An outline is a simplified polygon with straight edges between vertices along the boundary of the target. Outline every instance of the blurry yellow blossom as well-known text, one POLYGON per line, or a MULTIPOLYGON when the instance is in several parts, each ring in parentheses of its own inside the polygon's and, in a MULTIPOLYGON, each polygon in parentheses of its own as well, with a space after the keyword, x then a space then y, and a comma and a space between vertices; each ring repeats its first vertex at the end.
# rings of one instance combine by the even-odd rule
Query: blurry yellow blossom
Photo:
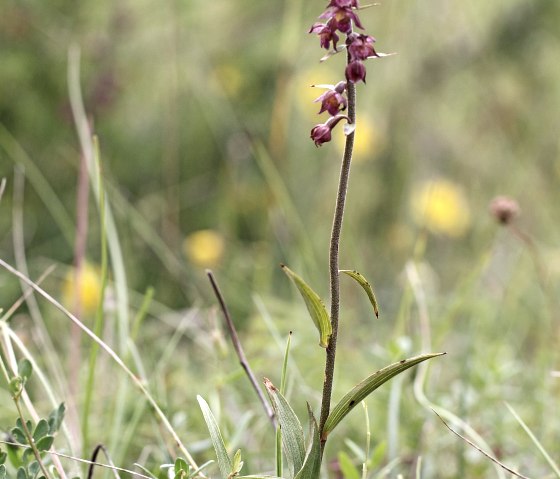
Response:
POLYGON ((243 85, 244 79, 242 71, 232 64, 227 63, 219 65, 215 68, 213 74, 216 79, 222 87, 226 94, 230 97, 236 97, 243 85))
MULTIPOLYGON (((360 115, 358 112, 358 117, 354 143, 353 156, 353 161, 359 162, 374 157, 377 152, 381 149, 382 143, 382 136, 380 130, 376 128, 366 114, 360 115)), ((343 154, 346 139, 345 135, 341 133, 341 134, 333 135, 334 142, 342 155, 343 154)))
POLYGON ((186 257, 193 263, 202 267, 210 267, 216 265, 221 259, 223 255, 225 247, 225 243, 223 237, 215 231, 211 230, 199 230, 188 235, 183 242, 183 250, 186 257))
POLYGON ((312 85, 329 84, 336 84, 340 80, 334 72, 325 64, 318 65, 318 67, 304 71, 294 82, 294 87, 296 90, 297 104, 307 116, 310 122, 317 123, 321 123, 327 120, 329 116, 325 113, 321 115, 317 115, 321 107, 320 103, 313 102, 326 91, 324 88, 312 87, 312 85))
POLYGON ((430 232, 456 237, 462 236, 470 225, 470 212, 467 200, 459 185, 444 179, 437 179, 420 184, 412 193, 411 203, 414 218, 420 226, 426 227, 430 232))
POLYGON ((76 272, 75 268, 69 269, 67 273, 64 281, 62 290, 63 302, 68 308, 74 309, 79 301, 79 306, 83 315, 92 315, 97 309, 101 296, 102 279, 99 268, 87 262, 82 265, 79 277, 76 277, 76 272))

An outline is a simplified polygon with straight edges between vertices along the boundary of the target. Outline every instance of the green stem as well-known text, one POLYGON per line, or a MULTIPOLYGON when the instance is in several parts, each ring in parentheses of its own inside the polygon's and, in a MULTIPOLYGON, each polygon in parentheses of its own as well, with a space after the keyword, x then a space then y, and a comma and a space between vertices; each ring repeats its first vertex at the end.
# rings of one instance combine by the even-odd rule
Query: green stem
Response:
MULTIPOLYGON (((341 168, 336 204, 331 235, 329 257, 330 284, 331 302, 331 315, 332 333, 326 353, 325 372, 320 418, 321 451, 324 451, 326 439, 323 435, 324 426, 329 414, 333 383, 339 318, 340 300, 339 273, 339 247, 351 162, 354 143, 354 131, 346 137, 345 148, 341 168)), ((354 83, 347 82, 348 104, 348 115, 350 124, 356 124, 356 88, 354 83)))

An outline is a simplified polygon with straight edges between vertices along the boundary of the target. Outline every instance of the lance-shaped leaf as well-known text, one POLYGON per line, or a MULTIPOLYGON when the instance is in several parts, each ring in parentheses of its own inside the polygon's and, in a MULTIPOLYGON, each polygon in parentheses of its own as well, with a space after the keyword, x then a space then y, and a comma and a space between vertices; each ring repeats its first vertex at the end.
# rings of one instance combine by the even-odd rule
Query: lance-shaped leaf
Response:
POLYGON ((359 283, 360 285, 365 291, 372 305, 375 314, 378 319, 379 317, 379 313, 378 304, 374 293, 372 288, 370 284, 363 275, 358 272, 354 270, 340 270, 341 273, 345 273, 359 283))
POLYGON ((272 383, 268 378, 264 378, 264 383, 279 423, 282 433, 282 443, 287 460, 292 469, 294 477, 300 471, 304 463, 305 457, 305 452, 303 432, 301 424, 293 410, 281 393, 272 383))
POLYGON ((332 328, 329 316, 323 303, 320 298, 305 282, 302 278, 284 265, 280 265, 284 271, 297 287, 304 300, 311 317, 320 334, 320 340, 319 345, 324 348, 328 347, 329 340, 332 333, 332 328))
POLYGON ((222 477, 227 478, 232 471, 232 464, 228 454, 218 425, 206 401, 200 396, 196 396, 201 409, 208 429, 210 434, 211 440, 217 456, 219 469, 222 477))
POLYGON ((372 392, 390 379, 408 369, 426 360, 442 355, 447 353, 432 353, 418 356, 396 362, 376 372, 365 379, 348 392, 332 410, 325 423, 321 439, 325 440, 330 433, 352 409, 364 399, 372 392))
POLYGON ((315 479, 319 477, 321 465, 321 450, 319 432, 317 424, 310 407, 308 403, 308 412, 310 424, 310 444, 305 459, 304 463, 301 469, 297 474, 294 479, 315 479))

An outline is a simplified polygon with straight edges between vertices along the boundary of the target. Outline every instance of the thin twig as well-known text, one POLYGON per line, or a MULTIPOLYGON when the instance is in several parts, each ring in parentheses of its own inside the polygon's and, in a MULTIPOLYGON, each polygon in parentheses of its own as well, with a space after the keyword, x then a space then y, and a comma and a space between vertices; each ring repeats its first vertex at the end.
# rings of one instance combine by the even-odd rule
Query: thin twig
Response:
POLYGON ((275 415, 269 403, 261 390, 254 374, 252 371, 244 353, 241 343, 238 337, 237 332, 230 315, 225 301, 213 274, 212 270, 206 270, 209 279, 223 314, 229 334, 240 363, 246 374, 251 384, 258 396, 269 419, 274 427, 276 427, 275 415))
MULTIPOLYGON (((340 303, 339 270, 339 245, 345 205, 354 141, 354 130, 346 138, 345 147, 341 169, 336 204, 330 243, 329 260, 331 301, 331 316, 332 334, 326 352, 325 373, 321 406, 320 421, 321 449, 323 453, 326 439, 323 435, 323 430, 330 411, 336 352, 340 303)), ((354 83, 347 81, 348 103, 348 115, 350 124, 356 124, 356 88, 354 83)), ((351 57, 348 55, 348 63, 351 57)))
POLYGON ((449 430, 454 434, 463 440, 481 453, 493 462, 508 472, 519 478, 524 479, 531 479, 515 471, 508 467, 492 456, 486 452, 474 443, 450 427, 447 423, 436 411, 432 409, 432 410, 449 430))
POLYGON ((90 465, 88 469, 87 479, 92 479, 93 477, 94 469, 97 464, 97 459, 98 453, 102 451, 107 459, 109 463, 114 475, 116 479, 119 479, 119 475, 109 454, 107 450, 103 444, 98 444, 94 449, 91 457, 91 461, 90 465))

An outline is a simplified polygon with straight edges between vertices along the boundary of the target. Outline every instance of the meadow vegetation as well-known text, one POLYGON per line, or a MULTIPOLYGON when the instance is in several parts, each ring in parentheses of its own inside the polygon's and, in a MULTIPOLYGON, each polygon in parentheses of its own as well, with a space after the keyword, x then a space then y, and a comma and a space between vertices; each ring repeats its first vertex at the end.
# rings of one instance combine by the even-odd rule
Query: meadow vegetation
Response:
MULTIPOLYGON (((320 61, 319 39, 307 33, 328 2, 295 0, 260 2, 245 0, 26 2, 0 2, 0 233, 0 477, 24 478, 111 476, 185 477, 204 464, 201 477, 223 477, 223 466, 240 475, 278 474, 278 437, 238 358, 218 300, 221 293, 257 382, 278 416, 290 404, 307 434, 308 405, 319 422, 326 354, 297 286, 300 276, 329 305, 329 240, 345 137, 341 124, 332 133, 332 141, 316 149, 308 131, 327 117, 318 117, 320 90, 309 85, 335 84, 344 78, 345 53, 320 61), (112 465, 129 471, 95 468, 66 456, 112 465)), ((357 270, 371 282, 380 314, 377 320, 370 299, 350 275, 340 275, 340 320, 332 406, 365 377, 387 365, 428 352, 447 352, 393 378, 366 398, 335 428, 325 446, 321 478, 506 478, 520 476, 560 479, 558 398, 560 394, 560 235, 557 215, 560 202, 560 72, 559 3, 546 0, 439 0, 423 1, 387 0, 358 12, 363 25, 376 37, 375 50, 397 54, 367 62, 367 84, 358 81, 357 124, 339 261, 340 270, 357 270)), ((288 449, 282 477, 293 477, 288 449)))

